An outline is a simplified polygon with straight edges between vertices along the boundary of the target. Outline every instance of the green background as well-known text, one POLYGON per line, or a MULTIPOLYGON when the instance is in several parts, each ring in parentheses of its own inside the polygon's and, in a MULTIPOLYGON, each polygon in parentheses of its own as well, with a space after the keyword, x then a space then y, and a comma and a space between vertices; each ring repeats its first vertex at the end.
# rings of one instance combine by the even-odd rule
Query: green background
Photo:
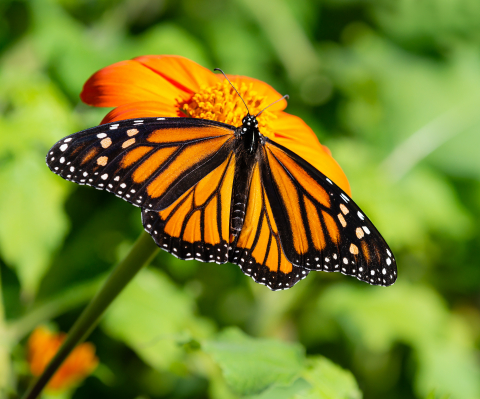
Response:
POLYGON ((397 256, 399 281, 390 288, 374 287, 340 274, 315 273, 288 291, 272 292, 243 275, 237 266, 181 261, 163 251, 122 293, 89 339, 96 345, 101 365, 77 390, 63 393, 63 397, 86 398, 283 398, 438 398, 480 399, 480 231, 480 2, 476 0, 184 0, 178 1, 0 0, 0 266, 3 304, 0 308, 0 388, 5 396, 15 397, 30 383, 24 343, 34 327, 42 323, 66 332, 113 265, 124 256, 141 231, 140 210, 107 193, 69 183, 52 174, 43 161, 48 149, 61 137, 98 124, 108 110, 88 107, 78 100, 83 84, 93 72, 114 62, 148 54, 180 54, 212 69, 218 66, 228 73, 255 77, 290 95, 287 111, 303 118, 331 151, 348 176, 355 201, 370 216, 397 256))

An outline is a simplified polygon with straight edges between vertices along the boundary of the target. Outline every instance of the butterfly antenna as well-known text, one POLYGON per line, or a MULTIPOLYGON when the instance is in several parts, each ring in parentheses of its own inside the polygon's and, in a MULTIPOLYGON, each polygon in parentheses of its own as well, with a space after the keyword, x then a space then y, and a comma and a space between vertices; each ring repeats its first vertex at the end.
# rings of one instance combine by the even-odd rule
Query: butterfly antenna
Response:
POLYGON ((245 106, 247 110, 247 114, 250 115, 248 107, 245 102, 244 100, 235 87, 231 82, 223 71, 224 70, 218 69, 220 68, 215 68, 214 71, 220 71, 223 75, 225 78, 230 84, 234 89, 238 95, 241 99, 245 106))
POLYGON ((284 99, 289 99, 289 95, 284 95, 284 96, 272 103, 259 112, 255 117, 257 117, 261 114, 268 108, 273 105, 284 99))

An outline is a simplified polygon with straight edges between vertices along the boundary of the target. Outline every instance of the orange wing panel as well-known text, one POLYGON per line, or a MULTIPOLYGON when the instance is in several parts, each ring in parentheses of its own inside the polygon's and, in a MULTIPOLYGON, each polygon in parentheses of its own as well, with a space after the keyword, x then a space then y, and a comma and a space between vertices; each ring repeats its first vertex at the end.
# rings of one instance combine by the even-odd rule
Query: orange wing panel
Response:
POLYGON ((136 162, 144 156, 144 155, 153 150, 153 147, 145 146, 141 146, 135 148, 124 155, 121 162, 121 166, 122 168, 126 168, 130 166, 136 162))
POLYGON ((308 198, 304 197, 305 205, 306 208, 308 221, 310 229, 311 237, 314 245, 317 250, 322 250, 326 247, 326 243, 321 223, 318 214, 317 210, 313 204, 308 198))
POLYGON ((171 128, 160 129, 154 131, 148 136, 147 141, 153 143, 169 143, 187 141, 199 139, 205 139, 206 137, 227 136, 232 137, 232 131, 221 127, 213 126, 208 126, 208 128, 202 127, 193 127, 171 128))
POLYGON ((147 187, 147 193, 153 198, 157 198, 164 194, 171 184, 177 180, 181 175, 184 172, 194 165, 211 156, 220 149, 223 144, 231 137, 225 136, 203 141, 187 146, 170 164, 167 169, 158 175, 147 187))
POLYGON ((185 228, 183 235, 183 240, 193 243, 194 242, 198 242, 202 240, 201 233, 201 226, 200 222, 201 218, 201 211, 199 210, 193 213, 190 217, 185 228))
POLYGON ((99 149, 97 148, 92 148, 84 157, 81 162, 81 165, 83 165, 93 158, 99 151, 99 149))
POLYGON ((272 239, 267 259, 265 263, 265 266, 269 268, 271 272, 276 272, 278 271, 280 262, 279 261, 279 248, 276 240, 272 239))
POLYGON ((271 171, 276 182, 286 209, 288 213, 288 216, 291 229, 293 232, 293 241, 295 249, 299 254, 305 254, 308 250, 308 242, 301 214, 301 210, 299 204, 299 199, 296 188, 290 178, 285 172, 283 168, 274 157, 267 151, 271 171))
POLYGON ((226 159, 223 164, 218 167, 201 180, 197 185, 195 189, 195 206, 201 206, 205 204, 207 200, 219 186, 221 180, 230 159, 226 159))
MULTIPOLYGON (((154 153, 147 159, 141 164, 137 167, 132 176, 133 181, 136 183, 141 183, 148 179, 178 148, 179 147, 166 147, 158 150, 154 153)), ((137 148, 141 149, 142 147, 137 148)))
POLYGON ((337 244, 340 240, 340 233, 338 227, 338 226, 332 216, 331 216, 327 213, 324 211, 322 211, 322 215, 324 219, 330 238, 333 243, 337 244))
POLYGON ((164 229, 166 233, 173 237, 180 237, 183 223, 189 211, 192 209, 193 199, 192 191, 190 191, 186 200, 174 211, 174 215, 167 222, 164 229))
POLYGON ((329 195, 304 169, 299 167, 297 163, 285 153, 279 149, 270 145, 270 146, 267 145, 268 150, 273 153, 276 158, 284 165, 299 183, 302 187, 306 189, 318 202, 328 208, 331 206, 329 195))
POLYGON ((362 241, 361 244, 362 251, 364 256, 368 263, 370 260, 370 255, 368 247, 368 244, 364 241, 362 241))
POLYGON ((289 262, 282 251, 281 253, 280 262, 280 271, 281 271, 286 274, 293 272, 293 266, 291 262, 289 262))
MULTIPOLYGON (((204 225, 204 238, 205 242, 209 244, 214 245, 219 243, 221 239, 218 231, 217 218, 217 211, 218 213, 217 204, 217 197, 214 197, 205 208, 204 225)), ((225 222, 222 218, 222 223, 228 225, 228 218, 225 222)))
MULTIPOLYGON (((252 255, 258 263, 262 264, 264 263, 264 259, 266 255, 266 251, 268 247, 269 238, 271 233, 270 233, 266 218, 263 216, 260 221, 260 234, 257 241, 254 249, 252 255)), ((278 268, 275 264, 275 270, 278 268)))

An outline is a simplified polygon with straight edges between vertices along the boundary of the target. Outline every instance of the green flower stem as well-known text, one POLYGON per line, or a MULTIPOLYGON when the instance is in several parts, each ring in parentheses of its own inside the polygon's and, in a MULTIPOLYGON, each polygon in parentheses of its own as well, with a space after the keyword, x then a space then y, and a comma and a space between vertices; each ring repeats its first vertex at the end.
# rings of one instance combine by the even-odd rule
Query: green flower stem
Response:
POLYGON ((159 250, 148 233, 143 232, 134 245, 127 256, 116 266, 102 287, 71 328, 65 341, 56 355, 41 375, 34 383, 23 397, 23 399, 35 399, 41 392, 44 387, 73 349, 87 337, 97 325, 105 310, 143 266, 147 264, 159 250))

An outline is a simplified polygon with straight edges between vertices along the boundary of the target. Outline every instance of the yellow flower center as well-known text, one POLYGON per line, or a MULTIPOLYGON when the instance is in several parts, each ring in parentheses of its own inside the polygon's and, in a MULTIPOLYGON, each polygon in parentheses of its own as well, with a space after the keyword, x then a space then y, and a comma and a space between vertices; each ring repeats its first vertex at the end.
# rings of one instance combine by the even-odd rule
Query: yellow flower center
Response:
MULTIPOLYGON (((232 125, 238 127, 242 125, 242 119, 247 113, 245 106, 240 98, 228 81, 224 81, 203 89, 193 95, 189 100, 178 103, 179 110, 185 115, 189 117, 199 118, 217 121, 232 125)), ((253 83, 247 84, 243 81, 237 89, 244 100, 249 110, 251 115, 255 115, 270 104, 265 103, 266 97, 260 95, 253 89, 253 83)), ((272 131, 268 124, 277 117, 275 114, 266 110, 258 118, 260 132, 265 135, 270 135, 272 131)))

